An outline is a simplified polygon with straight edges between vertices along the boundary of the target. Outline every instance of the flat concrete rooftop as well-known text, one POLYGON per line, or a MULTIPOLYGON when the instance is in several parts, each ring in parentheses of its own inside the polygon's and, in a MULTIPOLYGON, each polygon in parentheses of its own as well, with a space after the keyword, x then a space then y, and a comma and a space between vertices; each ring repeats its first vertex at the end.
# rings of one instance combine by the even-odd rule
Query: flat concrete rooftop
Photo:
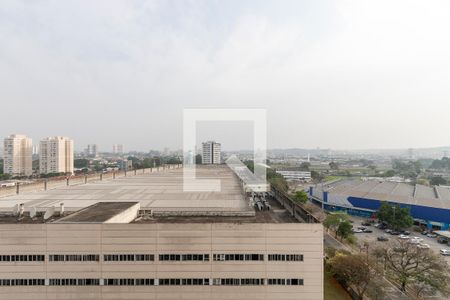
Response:
POLYGON ((244 195, 240 184, 235 174, 225 165, 217 166, 197 166, 197 179, 221 179, 221 192, 183 192, 183 169, 173 169, 160 172, 133 175, 128 177, 122 177, 112 180, 106 180, 85 184, 61 187, 56 189, 26 194, 21 194, 8 197, 0 198, 0 212, 12 212, 14 207, 19 204, 24 203, 25 212, 30 211, 31 207, 35 207, 37 211, 44 211, 51 207, 58 208, 62 202, 67 212, 74 212, 99 202, 139 202, 142 210, 150 210, 154 213, 181 214, 195 214, 200 215, 209 213, 218 215, 222 214, 234 215, 255 213, 253 208, 249 207, 244 195))
MULTIPOLYGON (((169 223, 187 224, 222 223, 242 224, 253 223, 298 223, 298 220, 293 217, 286 209, 281 206, 279 202, 272 198, 267 198, 271 206, 270 210, 261 211, 250 208, 254 213, 253 215, 219 216, 152 216, 146 215, 140 216, 126 223, 142 224, 169 223)), ((58 213, 53 217, 45 221, 42 213, 38 216, 31 218, 27 212, 21 217, 14 216, 10 213, 0 213, 0 224, 32 224, 55 223, 107 223, 108 220, 137 204, 134 202, 101 202, 75 212, 70 212, 63 217, 59 217, 58 213)))

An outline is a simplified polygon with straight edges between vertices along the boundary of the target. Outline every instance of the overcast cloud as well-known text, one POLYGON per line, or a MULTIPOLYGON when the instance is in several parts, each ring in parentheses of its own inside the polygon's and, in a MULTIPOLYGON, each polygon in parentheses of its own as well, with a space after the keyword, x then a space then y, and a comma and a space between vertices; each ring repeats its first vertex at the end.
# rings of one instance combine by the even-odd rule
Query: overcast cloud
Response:
MULTIPOLYGON (((335 148, 342 149, 369 148, 450 146, 450 1, 437 1, 363 1, 229 1, 56 1, 39 0, 34 1, 2 0, 0 6, 0 81, 1 137, 15 132, 28 134, 36 141, 48 135, 65 135, 74 138, 77 149, 83 149, 87 143, 98 143, 101 150, 110 150, 112 143, 123 143, 127 149, 143 150, 182 147, 182 108, 266 108, 268 113, 268 147, 335 148)), ((222 142, 224 149, 239 149, 248 147, 248 127, 240 138, 237 125, 225 128, 215 135, 209 130, 203 138, 213 138, 222 142)))

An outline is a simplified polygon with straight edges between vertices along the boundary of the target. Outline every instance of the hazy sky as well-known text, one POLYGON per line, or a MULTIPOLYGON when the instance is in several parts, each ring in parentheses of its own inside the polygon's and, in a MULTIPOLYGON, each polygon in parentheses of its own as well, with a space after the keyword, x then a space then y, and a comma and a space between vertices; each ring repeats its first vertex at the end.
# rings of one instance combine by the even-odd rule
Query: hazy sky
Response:
MULTIPOLYGON (((112 143, 123 143, 126 149, 144 150, 182 147, 182 109, 187 108, 266 108, 268 116, 268 147, 335 148, 343 149, 360 148, 420 147, 450 145, 450 1, 377 0, 333 1, 247 1, 243 0, 173 1, 92 1, 0 0, 0 136, 16 133, 26 133, 36 141, 48 135, 66 135, 74 138, 77 149, 83 149, 87 143, 97 143, 101 150, 110 150, 112 143)), ((199 129, 200 138, 211 138, 221 141, 225 149, 247 148, 251 137, 251 123, 242 130, 231 124, 215 132, 207 128, 199 129)))

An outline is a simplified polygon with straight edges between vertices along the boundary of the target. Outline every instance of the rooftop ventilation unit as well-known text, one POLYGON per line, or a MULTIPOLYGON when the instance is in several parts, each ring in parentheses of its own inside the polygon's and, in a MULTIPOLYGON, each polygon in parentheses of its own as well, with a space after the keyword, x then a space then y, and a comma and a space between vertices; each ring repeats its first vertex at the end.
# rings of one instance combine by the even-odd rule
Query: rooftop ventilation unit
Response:
POLYGON ((51 207, 49 207, 46 211, 44 215, 44 220, 46 220, 50 218, 54 215, 55 209, 55 207, 53 206, 51 207))

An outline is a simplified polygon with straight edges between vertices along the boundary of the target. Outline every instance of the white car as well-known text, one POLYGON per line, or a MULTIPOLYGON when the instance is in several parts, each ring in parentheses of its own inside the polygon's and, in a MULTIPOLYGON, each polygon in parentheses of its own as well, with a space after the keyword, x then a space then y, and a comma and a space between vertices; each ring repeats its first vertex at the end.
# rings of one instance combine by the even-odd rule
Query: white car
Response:
POLYGON ((430 245, 421 243, 417 245, 418 248, 423 249, 430 249, 430 245))
POLYGON ((419 243, 423 241, 423 239, 418 237, 411 237, 410 240, 411 243, 419 243))
POLYGON ((397 237, 400 239, 410 239, 410 237, 406 235, 402 234, 397 237))
POLYGON ((450 250, 446 249, 441 249, 440 252, 440 254, 446 256, 450 256, 450 250))

